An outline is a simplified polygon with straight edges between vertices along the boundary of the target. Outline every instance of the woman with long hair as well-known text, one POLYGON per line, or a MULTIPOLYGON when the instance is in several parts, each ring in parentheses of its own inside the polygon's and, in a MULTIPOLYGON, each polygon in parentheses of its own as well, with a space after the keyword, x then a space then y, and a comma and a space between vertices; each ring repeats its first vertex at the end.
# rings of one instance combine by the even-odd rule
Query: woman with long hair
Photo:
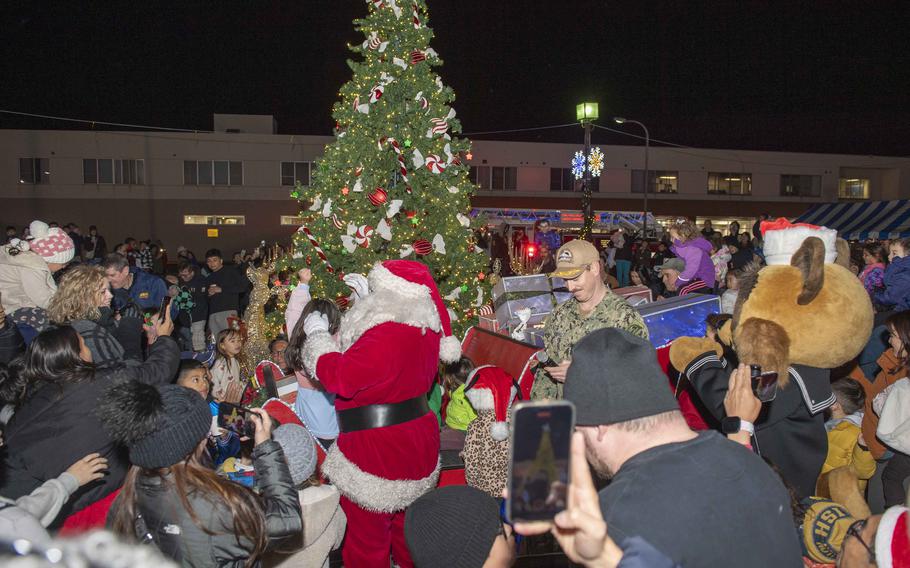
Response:
POLYGON ((869 296, 874 298, 875 290, 884 286, 884 275, 887 259, 887 253, 881 242, 868 242, 863 245, 862 255, 864 267, 859 276, 869 296))
POLYGON ((302 529, 300 502, 281 446, 271 439, 272 421, 263 409, 254 409, 246 416, 255 426, 253 458, 260 495, 241 485, 220 477, 201 461, 211 423, 209 405, 194 391, 177 385, 153 386, 136 383, 122 383, 107 391, 99 410, 106 431, 129 448, 131 467, 112 510, 110 521, 115 532, 128 538, 153 542, 164 554, 182 565, 198 567, 217 566, 255 566, 271 540, 299 534, 302 529))
POLYGON ((73 528, 102 525, 113 494, 120 487, 129 464, 111 437, 104 432, 95 411, 102 394, 114 384, 122 381, 153 384, 168 384, 176 372, 179 360, 179 348, 169 336, 173 326, 169 318, 157 325, 158 339, 150 346, 148 360, 141 365, 100 368, 93 363, 93 356, 80 334, 71 326, 53 327, 38 335, 27 348, 10 400, 16 408, 4 431, 5 447, 0 494, 14 499, 28 494, 44 482, 58 476, 77 460, 88 454, 97 453, 108 460, 109 472, 103 479, 88 484, 77 491, 58 517, 58 521, 72 514, 64 526, 73 528))
POLYGON ((109 283, 102 267, 93 265, 80 265, 71 269, 63 278, 48 307, 48 317, 54 323, 60 325, 70 325, 79 332, 92 354, 94 364, 99 367, 115 366, 127 359, 141 359, 141 343, 142 323, 137 314, 130 314, 116 321, 110 307, 112 296, 109 283))

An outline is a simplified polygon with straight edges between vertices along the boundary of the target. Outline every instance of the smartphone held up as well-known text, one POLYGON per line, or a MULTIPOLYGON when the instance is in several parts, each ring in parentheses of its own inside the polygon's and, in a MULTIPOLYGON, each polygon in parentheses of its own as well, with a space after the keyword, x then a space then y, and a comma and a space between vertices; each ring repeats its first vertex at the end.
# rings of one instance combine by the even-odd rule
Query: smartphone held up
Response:
POLYGON ((754 393, 760 402, 769 402, 774 400, 776 396, 778 388, 778 373, 773 371, 763 372, 761 366, 757 365, 750 365, 750 374, 754 393))
POLYGON ((513 408, 508 484, 508 495, 506 510, 510 522, 546 521, 567 508, 571 438, 575 424, 575 409, 573 404, 567 401, 520 402, 513 408))

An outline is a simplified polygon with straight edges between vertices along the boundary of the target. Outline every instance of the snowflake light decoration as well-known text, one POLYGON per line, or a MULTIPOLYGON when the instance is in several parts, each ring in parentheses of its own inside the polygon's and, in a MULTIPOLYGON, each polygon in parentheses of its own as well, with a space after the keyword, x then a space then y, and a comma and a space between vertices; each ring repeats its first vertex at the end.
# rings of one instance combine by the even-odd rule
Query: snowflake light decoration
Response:
POLYGON ((586 167, 586 160, 584 155, 582 151, 577 151, 574 156, 571 163, 572 168, 572 172, 576 180, 580 180, 584 176, 584 172, 586 167))
POLYGON ((588 166, 593 177, 599 177, 604 167, 604 155, 602 151, 599 147, 595 147, 590 151, 588 158, 588 166))

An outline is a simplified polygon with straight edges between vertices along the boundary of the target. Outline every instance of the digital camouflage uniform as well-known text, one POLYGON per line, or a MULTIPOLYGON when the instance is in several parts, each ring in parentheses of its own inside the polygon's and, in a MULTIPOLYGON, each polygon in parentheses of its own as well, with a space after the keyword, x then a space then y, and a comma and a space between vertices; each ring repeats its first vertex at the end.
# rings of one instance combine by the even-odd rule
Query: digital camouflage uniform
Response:
MULTIPOLYGON (((551 359, 558 363, 571 359, 571 352, 574 344, 591 332, 601 328, 616 327, 647 340, 649 337, 647 328, 640 314, 623 298, 608 290, 604 297, 591 314, 586 317, 579 312, 578 301, 573 297, 553 310, 545 322, 544 343, 546 352, 551 359)), ((542 368, 538 367, 531 393, 531 399, 536 400, 546 398, 561 399, 563 395, 563 384, 553 380, 542 368)))

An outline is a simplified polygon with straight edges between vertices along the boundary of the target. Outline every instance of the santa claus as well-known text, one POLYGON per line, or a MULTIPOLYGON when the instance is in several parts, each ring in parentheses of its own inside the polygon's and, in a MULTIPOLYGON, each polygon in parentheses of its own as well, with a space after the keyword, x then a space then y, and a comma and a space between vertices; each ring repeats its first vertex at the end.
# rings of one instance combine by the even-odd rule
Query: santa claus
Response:
POLYGON ((375 264, 367 279, 345 277, 355 291, 356 302, 342 321, 337 343, 329 334, 327 318, 318 312, 309 315, 303 325, 307 337, 303 351, 305 367, 330 393, 334 393, 340 433, 323 466, 323 472, 342 493, 341 505, 349 522, 342 556, 346 566, 388 568, 390 550, 396 563, 402 567, 413 566, 403 534, 404 510, 420 496, 436 486, 439 473, 439 429, 437 419, 427 406, 427 394, 436 375, 439 359, 452 363, 460 357, 460 344, 451 334, 450 317, 427 266, 414 261, 394 260, 375 264))

